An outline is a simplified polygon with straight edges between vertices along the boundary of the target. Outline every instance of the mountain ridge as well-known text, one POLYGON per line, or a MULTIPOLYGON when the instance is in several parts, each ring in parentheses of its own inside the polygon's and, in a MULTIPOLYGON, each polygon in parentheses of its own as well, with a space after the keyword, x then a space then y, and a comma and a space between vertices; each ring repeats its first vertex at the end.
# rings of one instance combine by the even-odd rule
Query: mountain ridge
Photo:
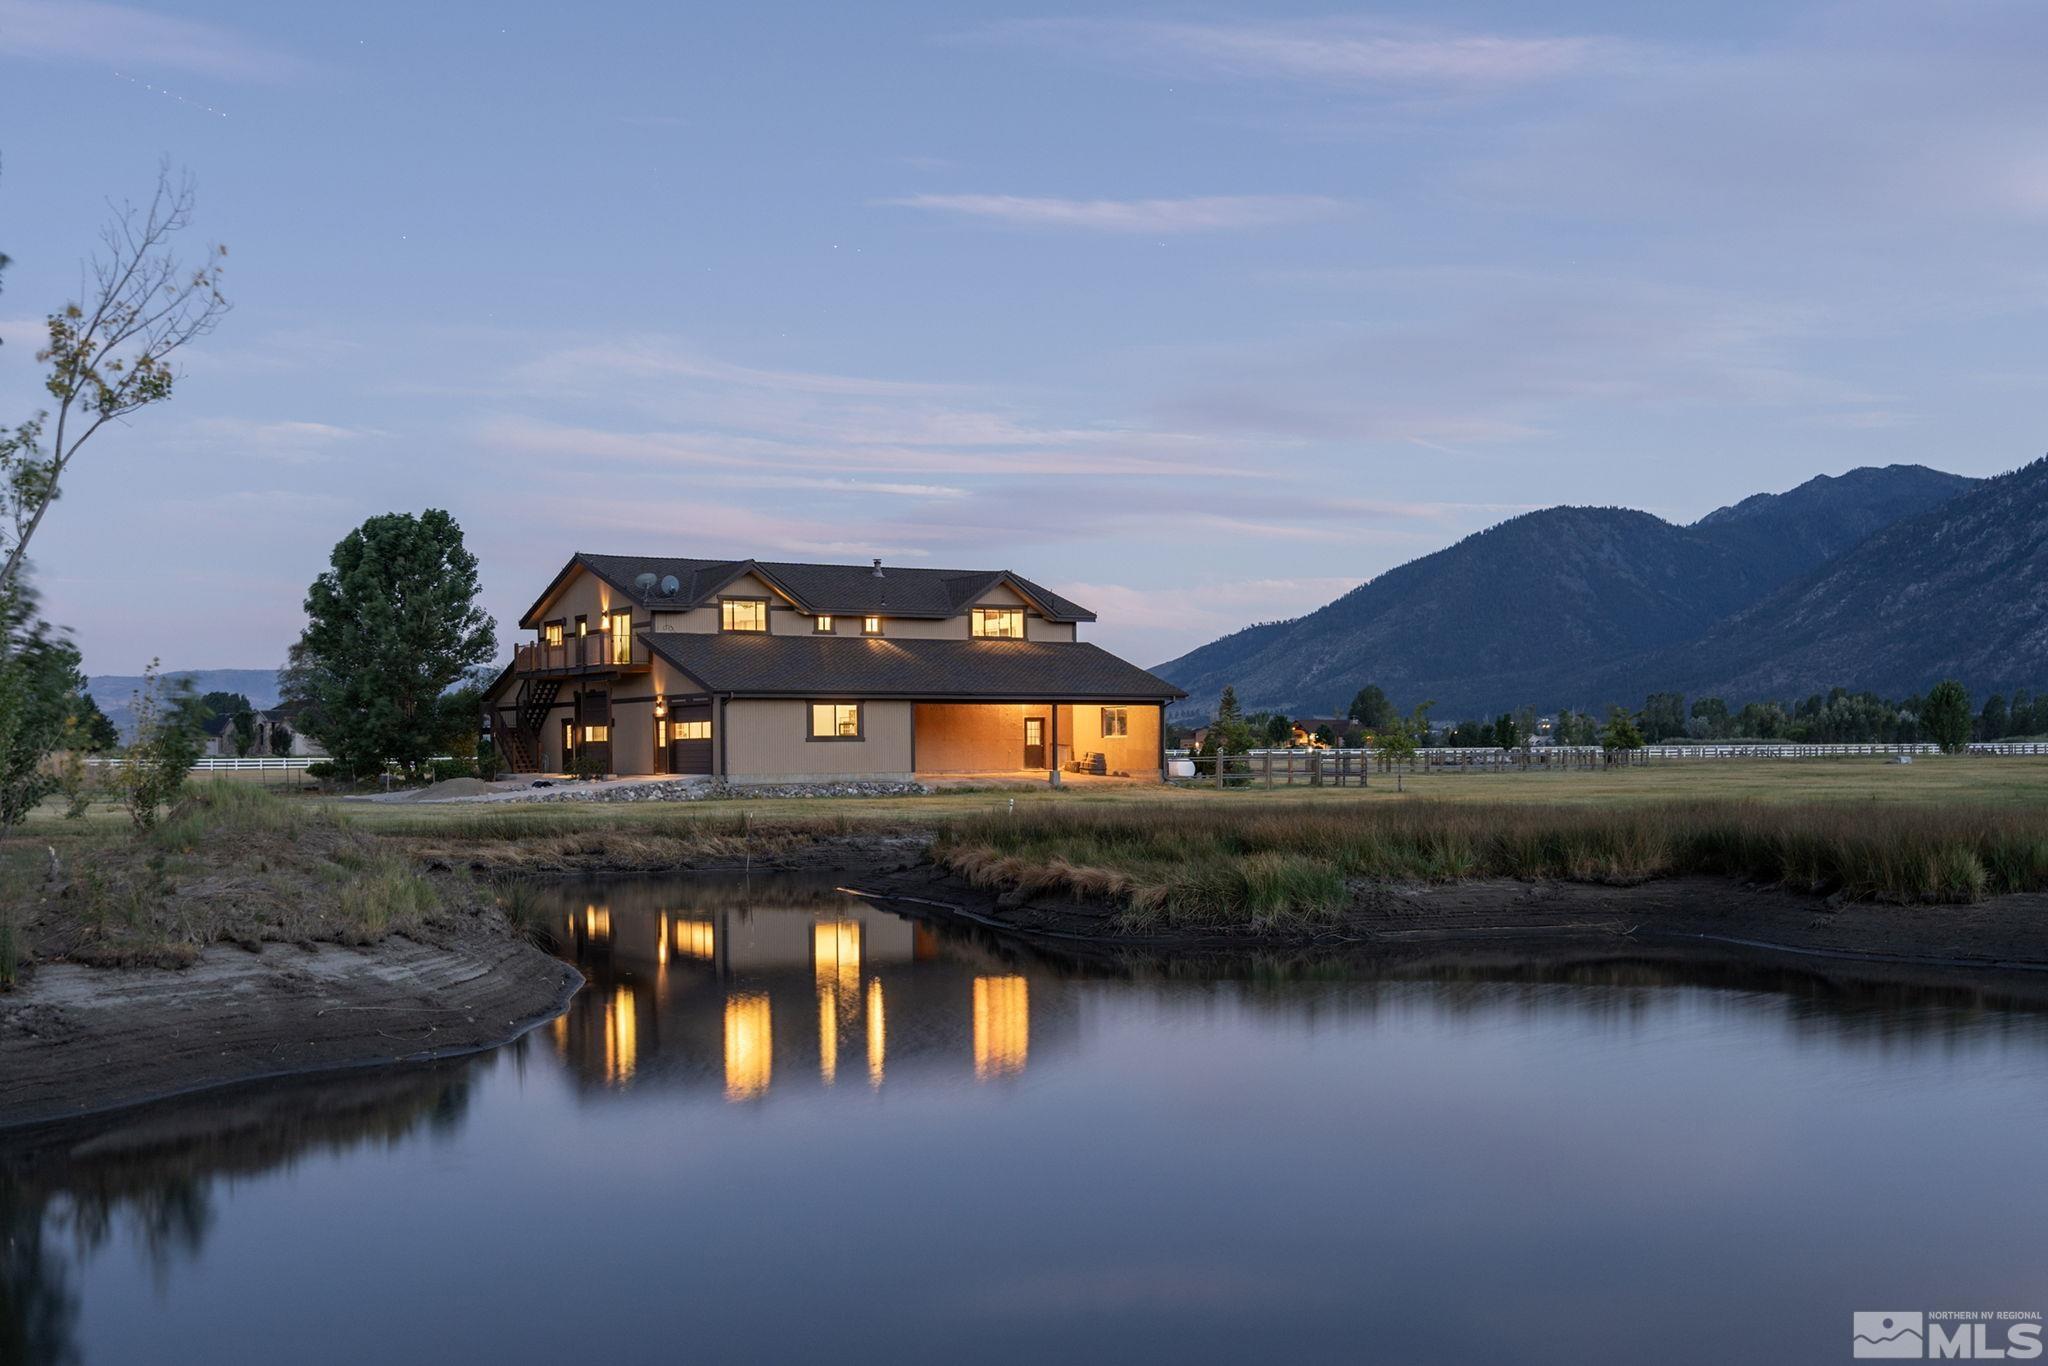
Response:
POLYGON ((1237 631, 1154 668, 1190 693, 1177 715, 1211 713, 1223 685, 1234 686, 1243 705, 1311 715, 1340 710, 1363 682, 1375 682, 1405 704, 1434 698, 1442 715, 1477 715, 1534 700, 1532 688, 1559 704, 1579 706, 1584 689, 1679 649, 1902 519, 1929 514, 1986 482, 1917 465, 1891 465, 1817 477, 1784 492, 1751 495, 1684 526, 1627 508, 1560 507, 1525 513, 1388 571, 1302 617, 1237 631))

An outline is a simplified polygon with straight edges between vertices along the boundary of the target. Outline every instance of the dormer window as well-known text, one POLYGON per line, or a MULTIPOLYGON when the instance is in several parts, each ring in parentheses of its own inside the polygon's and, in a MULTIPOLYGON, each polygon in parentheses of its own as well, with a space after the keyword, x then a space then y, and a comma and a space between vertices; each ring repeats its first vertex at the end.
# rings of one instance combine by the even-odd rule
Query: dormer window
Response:
POLYGON ((1005 639, 1023 639, 1025 635, 1024 612, 1018 608, 978 608, 972 611, 972 635, 976 638, 1005 639))
POLYGON ((766 632, 768 603, 762 599, 741 599, 729 598, 721 600, 721 630, 728 632, 766 632))
POLYGON ((863 618, 863 634, 870 636, 879 636, 883 633, 882 618, 877 615, 868 615, 863 618))
POLYGON ((819 615, 814 618, 814 633, 825 634, 830 634, 835 632, 834 616, 829 615, 819 615))

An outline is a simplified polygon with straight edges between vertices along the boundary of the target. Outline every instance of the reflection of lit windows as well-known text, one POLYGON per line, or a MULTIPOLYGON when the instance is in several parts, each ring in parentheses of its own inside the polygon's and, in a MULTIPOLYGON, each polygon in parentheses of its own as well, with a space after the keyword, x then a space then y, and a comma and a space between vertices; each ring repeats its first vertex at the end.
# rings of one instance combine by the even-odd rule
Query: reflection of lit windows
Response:
POLYGON ((674 950, 678 956, 710 961, 714 954, 714 928, 712 922, 707 920, 677 920, 672 930, 674 950))
POLYGON ((708 718, 697 720, 679 720, 673 723, 672 731, 673 739, 687 741, 708 741, 711 737, 711 722, 708 718))
POLYGON ((593 939, 609 939, 611 932, 611 920, 608 908, 587 904, 585 914, 585 928, 587 936, 593 939))
POLYGON ((818 991, 820 1079, 827 1085, 833 1084, 836 1079, 838 1039, 838 1017, 835 992, 831 988, 821 986, 818 991))
POLYGON ((765 1093, 769 1086, 772 1072, 772 1033, 770 999, 762 993, 742 993, 728 996, 724 1017, 725 1096, 729 1100, 753 1099, 765 1093))
POLYGON ((766 614, 769 606, 765 600, 751 599, 721 599, 721 629, 730 632, 765 632, 767 628, 766 614))
POLYGON ((976 1076, 982 1079, 1017 1073, 1024 1069, 1028 1052, 1029 1034, 1028 982, 1023 976, 977 977, 973 985, 973 1041, 976 1076))
POLYGON ((813 925, 813 951, 816 982, 819 987, 850 997, 857 989, 860 973, 861 949, 861 925, 858 921, 844 920, 813 925))
POLYGON ((974 608, 972 615, 972 636, 979 638, 1023 639, 1025 635, 1024 614, 1020 608, 974 608))
POLYGON ((630 1078, 637 1064, 637 1021, 633 991, 628 986, 620 985, 604 1008, 603 1032, 604 1046, 604 1077, 607 1082, 622 1082, 630 1078))
POLYGON ((883 987, 877 976, 870 981, 867 996, 867 1039, 870 1085, 879 1086, 883 1080, 886 1042, 886 1032, 883 987))
POLYGON ((1101 711, 1101 733, 1105 738, 1128 735, 1129 716, 1127 707, 1103 707, 1101 711))

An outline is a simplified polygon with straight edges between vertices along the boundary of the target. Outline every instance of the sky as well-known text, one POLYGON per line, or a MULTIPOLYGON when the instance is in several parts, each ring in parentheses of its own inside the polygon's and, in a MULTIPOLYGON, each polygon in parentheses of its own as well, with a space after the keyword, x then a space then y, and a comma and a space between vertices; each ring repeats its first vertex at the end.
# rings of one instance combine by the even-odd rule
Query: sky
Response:
POLYGON ((73 628, 89 672, 275 666, 301 628, 303 594, 338 539, 370 514, 442 506, 462 523, 508 653, 522 609, 576 550, 1015 569, 1097 610, 1086 637, 1149 665, 1250 622, 1298 615, 1378 573, 1522 511, 1558 503, 1634 505, 1683 522, 1742 496, 1867 464, 1911 462, 1988 475, 2041 455, 2048 384, 2048 7, 2035 3, 1438 3, 1429 5, 825 3, 278 3, 0 0, 0 347, 0 423, 27 417, 43 399, 34 353, 42 316, 72 298, 110 199, 147 197, 160 160, 193 173, 200 199, 186 254, 225 242, 233 314, 187 353, 174 398, 87 446, 33 548, 47 615, 73 628))

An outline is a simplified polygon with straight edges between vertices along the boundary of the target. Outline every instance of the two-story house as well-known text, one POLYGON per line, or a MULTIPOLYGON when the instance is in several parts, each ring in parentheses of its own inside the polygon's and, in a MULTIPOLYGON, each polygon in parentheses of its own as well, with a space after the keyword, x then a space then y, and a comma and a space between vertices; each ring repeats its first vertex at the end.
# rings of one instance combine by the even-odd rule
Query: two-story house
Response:
POLYGON ((1152 779, 1163 775, 1163 708, 1186 695, 1171 684, 1076 637, 1093 612, 1009 572, 577 554, 520 620, 534 634, 485 695, 485 726, 515 771, 714 775, 736 782, 784 782, 1057 771, 1072 761, 1152 779))

